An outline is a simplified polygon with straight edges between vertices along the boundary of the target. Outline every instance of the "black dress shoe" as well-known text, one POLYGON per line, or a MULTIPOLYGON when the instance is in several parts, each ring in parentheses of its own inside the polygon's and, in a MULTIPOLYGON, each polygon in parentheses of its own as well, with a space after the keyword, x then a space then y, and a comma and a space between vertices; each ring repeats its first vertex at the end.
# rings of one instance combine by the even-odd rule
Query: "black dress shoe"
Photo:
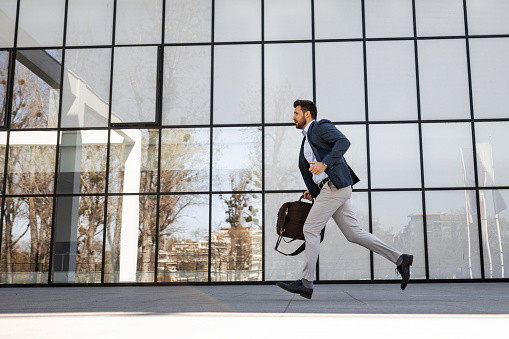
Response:
POLYGON ((410 266, 412 265, 413 261, 413 255, 403 254, 402 255, 403 260, 402 262, 398 267, 397 265, 397 270, 402 277, 401 288, 403 290, 405 289, 409 281, 410 277, 410 266))
POLYGON ((311 298, 313 291, 313 289, 311 289, 307 288, 303 285, 302 280, 297 280, 291 283, 278 282, 276 285, 281 288, 289 292, 299 294, 303 297, 308 299, 312 299, 311 298))

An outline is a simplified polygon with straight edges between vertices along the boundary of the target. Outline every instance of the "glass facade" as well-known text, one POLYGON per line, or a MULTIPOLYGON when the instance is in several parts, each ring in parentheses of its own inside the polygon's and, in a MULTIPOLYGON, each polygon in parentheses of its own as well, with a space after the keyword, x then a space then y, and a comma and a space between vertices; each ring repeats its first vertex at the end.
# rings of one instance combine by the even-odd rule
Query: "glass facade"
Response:
MULTIPOLYGON (((202 283, 255 282, 298 279, 303 258, 283 256, 273 250, 276 241, 275 222, 280 204, 298 199, 305 188, 296 164, 302 136, 292 122, 294 99, 312 99, 317 103, 319 119, 330 119, 353 143, 345 157, 361 180, 354 188, 352 201, 361 227, 402 251, 415 255, 411 278, 430 281, 509 278, 509 196, 509 20, 509 5, 504 0, 245 0, 0 0, 0 284, 202 283)), ((331 220, 328 224, 315 278, 320 281, 374 281, 398 279, 390 262, 346 240, 331 220)), ((299 245, 283 244, 285 252, 299 245)))

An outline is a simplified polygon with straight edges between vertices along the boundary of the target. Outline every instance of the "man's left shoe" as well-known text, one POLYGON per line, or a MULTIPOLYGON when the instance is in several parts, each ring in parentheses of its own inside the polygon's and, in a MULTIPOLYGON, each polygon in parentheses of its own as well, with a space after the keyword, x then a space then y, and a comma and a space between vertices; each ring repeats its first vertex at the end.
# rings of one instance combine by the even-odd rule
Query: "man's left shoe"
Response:
POLYGON ((397 265, 397 270, 402 277, 401 288, 403 290, 405 289, 409 281, 410 277, 410 266, 412 265, 413 261, 413 255, 403 254, 402 255, 402 259, 403 259, 402 263, 398 266, 397 265))
POLYGON ((312 299, 311 298, 313 291, 313 289, 311 289, 307 288, 303 285, 302 280, 297 280, 291 283, 278 282, 276 285, 281 288, 289 292, 299 294, 303 297, 308 299, 312 299))

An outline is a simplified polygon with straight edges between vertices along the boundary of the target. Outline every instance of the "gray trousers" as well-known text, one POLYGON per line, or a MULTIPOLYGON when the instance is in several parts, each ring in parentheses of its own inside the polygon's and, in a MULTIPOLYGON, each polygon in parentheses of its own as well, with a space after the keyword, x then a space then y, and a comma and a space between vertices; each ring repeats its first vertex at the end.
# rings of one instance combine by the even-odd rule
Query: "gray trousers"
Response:
POLYGON ((359 225, 352 209, 350 198, 352 193, 352 186, 338 189, 330 181, 322 189, 315 201, 313 206, 306 220, 303 230, 306 243, 305 254, 305 264, 302 275, 302 278, 312 282, 315 277, 316 264, 318 259, 320 244, 320 233, 330 218, 332 217, 339 228, 345 236, 348 241, 358 244, 372 251, 381 255, 395 264, 402 253, 395 249, 390 247, 372 234, 363 230, 359 225))

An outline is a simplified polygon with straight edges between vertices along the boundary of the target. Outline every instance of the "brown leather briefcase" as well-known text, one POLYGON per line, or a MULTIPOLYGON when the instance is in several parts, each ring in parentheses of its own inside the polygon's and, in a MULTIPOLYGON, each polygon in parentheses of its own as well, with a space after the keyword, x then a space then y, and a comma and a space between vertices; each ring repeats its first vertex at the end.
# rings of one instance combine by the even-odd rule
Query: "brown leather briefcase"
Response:
MULTIPOLYGON (((295 256, 305 250, 305 243, 292 253, 288 254, 281 251, 278 248, 280 244, 281 240, 283 240, 288 243, 298 240, 304 240, 303 227, 307 217, 314 203, 314 200, 310 203, 303 202, 303 194, 298 201, 288 202, 284 203, 279 209, 277 222, 276 226, 276 230, 279 237, 278 238, 275 249, 278 252, 287 256, 295 256), (290 238, 291 240, 287 242, 284 238, 290 238)), ((321 241, 323 241, 325 227, 321 233, 321 241)))

